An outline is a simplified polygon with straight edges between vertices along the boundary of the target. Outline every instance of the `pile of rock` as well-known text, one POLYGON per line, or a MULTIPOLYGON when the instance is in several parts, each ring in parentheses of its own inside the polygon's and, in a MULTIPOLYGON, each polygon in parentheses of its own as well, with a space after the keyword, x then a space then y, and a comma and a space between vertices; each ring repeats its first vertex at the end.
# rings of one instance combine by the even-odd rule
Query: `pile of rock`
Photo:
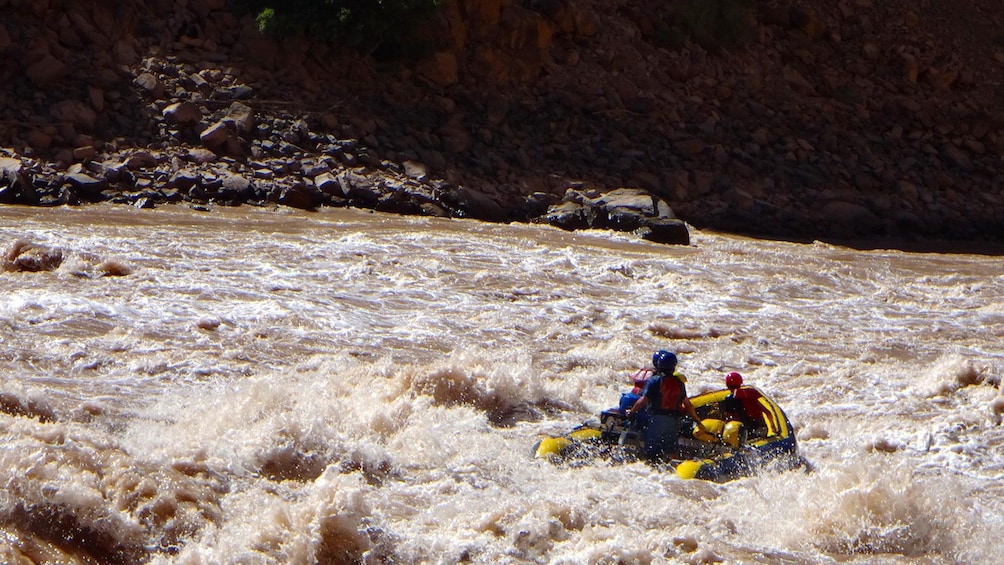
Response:
MULTIPOLYGON (((180 0, 58 3, 41 0, 0 0, 8 19, 0 21, 0 148, 0 199, 0 203, 51 205, 107 200, 147 207, 162 202, 281 204, 303 208, 352 205, 399 213, 470 217, 494 221, 545 221, 568 228, 630 229, 658 241, 686 242, 684 220, 701 227, 779 236, 830 237, 903 236, 993 240, 1004 236, 1004 113, 995 102, 1004 74, 1004 55, 990 42, 939 34, 951 18, 913 2, 775 0, 758 3, 748 22, 753 40, 731 50, 684 40, 680 4, 654 0, 450 1, 427 31, 431 53, 417 63, 382 72, 371 59, 339 56, 323 45, 302 41, 276 42, 258 33, 251 18, 238 19, 221 0, 180 0), (608 205, 627 196, 648 205, 608 205), (974 40, 963 49, 953 39, 974 40)), ((984 11, 988 32, 1002 16, 984 11)))

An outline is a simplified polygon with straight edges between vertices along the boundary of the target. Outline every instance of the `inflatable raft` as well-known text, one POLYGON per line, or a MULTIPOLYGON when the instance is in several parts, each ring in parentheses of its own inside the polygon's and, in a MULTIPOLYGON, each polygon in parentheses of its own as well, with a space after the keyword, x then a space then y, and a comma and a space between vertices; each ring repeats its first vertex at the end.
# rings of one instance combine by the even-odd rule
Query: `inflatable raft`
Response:
MULTIPOLYGON (((743 386, 734 394, 727 389, 701 394, 691 398, 698 416, 711 434, 701 433, 689 417, 684 417, 680 430, 680 451, 678 457, 667 462, 684 479, 701 479, 722 482, 764 471, 777 472, 803 467, 806 463, 799 454, 794 430, 786 414, 774 401, 755 388, 743 386)), ((622 396, 620 406, 603 411, 598 420, 592 419, 563 435, 543 438, 535 445, 534 456, 556 463, 580 464, 596 458, 627 462, 644 458, 643 432, 646 422, 643 414, 631 420, 624 416, 626 407, 631 406, 638 395, 627 393, 622 396)))

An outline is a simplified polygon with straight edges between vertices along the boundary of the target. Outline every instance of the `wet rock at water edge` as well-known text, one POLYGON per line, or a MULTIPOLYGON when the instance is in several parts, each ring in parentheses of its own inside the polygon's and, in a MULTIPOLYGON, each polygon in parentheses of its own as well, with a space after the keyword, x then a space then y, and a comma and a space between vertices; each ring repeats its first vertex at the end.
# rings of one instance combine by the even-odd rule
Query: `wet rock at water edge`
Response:
POLYGON ((590 189, 568 189, 562 201, 549 207, 544 215, 535 220, 571 231, 583 229, 608 229, 617 231, 632 232, 645 239, 660 243, 689 245, 689 231, 685 223, 678 219, 665 201, 641 189, 621 188, 610 191, 602 191, 590 189))
POLYGON ((505 221, 507 215, 505 210, 498 204, 490 198, 479 192, 462 187, 458 187, 445 192, 443 196, 443 202, 455 210, 459 216, 488 221, 497 222, 505 221))
POLYGON ((22 198, 22 191, 33 191, 32 187, 24 166, 20 159, 5 157, 0 157, 0 204, 11 204, 18 203, 22 198))
POLYGON ((103 179, 93 177, 82 172, 67 175, 66 180, 69 186, 84 198, 95 200, 101 198, 102 191, 108 188, 108 182, 103 179))

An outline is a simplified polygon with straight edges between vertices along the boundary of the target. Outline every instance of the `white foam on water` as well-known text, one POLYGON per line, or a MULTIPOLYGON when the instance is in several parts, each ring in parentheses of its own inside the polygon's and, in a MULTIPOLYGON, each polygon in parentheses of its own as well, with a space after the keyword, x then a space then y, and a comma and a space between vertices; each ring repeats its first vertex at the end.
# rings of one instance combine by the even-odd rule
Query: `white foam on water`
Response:
POLYGON ((129 264, 130 275, 86 278, 70 273, 0 273, 0 359, 3 453, 0 555, 53 555, 68 559, 148 559, 156 563, 299 563, 351 561, 422 563, 770 562, 785 563, 991 563, 1000 551, 1004 470, 999 319, 1002 287, 995 257, 851 251, 834 245, 763 242, 695 232, 691 247, 658 246, 608 232, 570 234, 541 226, 500 226, 340 211, 318 214, 229 209, 202 216, 179 209, 140 212, 113 208, 86 215, 60 208, 0 222, 0 243, 18 238, 129 264), (678 352, 692 393, 721 388, 723 375, 735 369, 779 402, 791 418, 813 472, 769 473, 724 484, 682 480, 642 464, 556 466, 529 456, 538 437, 562 432, 616 404, 632 373, 662 347, 678 352))

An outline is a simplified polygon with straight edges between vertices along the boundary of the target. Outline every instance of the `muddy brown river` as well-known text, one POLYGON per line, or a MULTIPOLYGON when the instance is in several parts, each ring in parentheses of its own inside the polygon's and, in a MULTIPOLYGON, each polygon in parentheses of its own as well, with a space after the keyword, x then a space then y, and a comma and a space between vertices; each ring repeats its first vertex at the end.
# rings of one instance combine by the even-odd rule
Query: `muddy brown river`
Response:
POLYGON ((1004 321, 1004 264, 997 255, 855 250, 825 243, 799 244, 693 232, 691 246, 663 246, 607 231, 568 233, 548 227, 391 216, 355 210, 218 209, 205 213, 178 206, 149 210, 104 206, 52 209, 0 207, 0 251, 20 240, 64 251, 64 263, 51 272, 0 272, 0 562, 9 563, 307 564, 312 563, 583 563, 977 564, 998 562, 1004 546, 1004 429, 1001 425, 1004 321), (721 484, 681 479, 642 463, 560 466, 532 458, 531 448, 541 435, 561 433, 615 403, 657 348, 677 351, 691 393, 720 388, 730 370, 771 395, 790 416, 811 472, 766 473, 721 484), (105 276, 109 263, 125 275, 105 276))

